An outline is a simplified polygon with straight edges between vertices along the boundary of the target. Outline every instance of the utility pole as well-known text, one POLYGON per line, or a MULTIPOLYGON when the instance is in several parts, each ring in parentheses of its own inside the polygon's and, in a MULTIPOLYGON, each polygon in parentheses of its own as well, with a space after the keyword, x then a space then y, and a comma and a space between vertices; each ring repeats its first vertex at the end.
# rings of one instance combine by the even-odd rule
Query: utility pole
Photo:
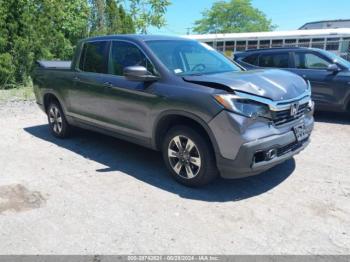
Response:
POLYGON ((190 35, 192 27, 188 27, 186 29, 187 31, 187 35, 190 35))

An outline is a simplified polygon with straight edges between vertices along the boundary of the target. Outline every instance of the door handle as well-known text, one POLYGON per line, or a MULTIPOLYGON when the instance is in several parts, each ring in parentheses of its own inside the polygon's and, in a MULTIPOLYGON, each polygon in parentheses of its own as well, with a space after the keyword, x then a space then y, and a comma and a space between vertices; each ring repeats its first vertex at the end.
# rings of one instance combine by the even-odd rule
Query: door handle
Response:
POLYGON ((302 75, 303 78, 307 78, 307 76, 306 75, 302 75))
POLYGON ((72 78, 74 79, 72 80, 76 81, 80 81, 80 78, 77 76, 76 76, 72 78))
POLYGON ((104 85, 109 88, 112 88, 113 86, 114 85, 110 82, 104 82, 104 85))

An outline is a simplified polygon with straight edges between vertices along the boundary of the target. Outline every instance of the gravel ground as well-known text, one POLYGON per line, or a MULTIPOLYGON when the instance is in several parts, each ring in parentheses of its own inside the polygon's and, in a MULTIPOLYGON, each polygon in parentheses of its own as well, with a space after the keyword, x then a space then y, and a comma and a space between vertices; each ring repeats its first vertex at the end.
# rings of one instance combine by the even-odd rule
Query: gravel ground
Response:
POLYGON ((310 146, 301 154, 261 175, 239 180, 218 180, 210 186, 200 189, 190 189, 177 184, 168 176, 159 153, 116 139, 81 130, 73 137, 67 140, 58 140, 49 135, 45 116, 33 102, 0 103, 0 254, 204 254, 350 254, 350 117, 331 114, 318 115, 310 146))

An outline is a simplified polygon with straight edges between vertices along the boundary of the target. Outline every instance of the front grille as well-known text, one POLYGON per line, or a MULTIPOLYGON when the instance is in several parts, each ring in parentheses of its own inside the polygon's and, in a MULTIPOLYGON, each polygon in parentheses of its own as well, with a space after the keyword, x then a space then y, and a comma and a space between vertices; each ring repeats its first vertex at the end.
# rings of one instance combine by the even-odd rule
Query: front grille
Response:
POLYGON ((307 109, 307 103, 300 105, 298 111, 296 115, 292 116, 291 115, 291 110, 289 109, 280 111, 276 111, 272 113, 273 121, 275 125, 281 125, 298 119, 302 117, 305 113, 307 109))
POLYGON ((288 153, 294 151, 298 149, 306 142, 308 138, 305 139, 299 142, 294 142, 290 144, 284 146, 277 149, 277 155, 278 157, 288 153))

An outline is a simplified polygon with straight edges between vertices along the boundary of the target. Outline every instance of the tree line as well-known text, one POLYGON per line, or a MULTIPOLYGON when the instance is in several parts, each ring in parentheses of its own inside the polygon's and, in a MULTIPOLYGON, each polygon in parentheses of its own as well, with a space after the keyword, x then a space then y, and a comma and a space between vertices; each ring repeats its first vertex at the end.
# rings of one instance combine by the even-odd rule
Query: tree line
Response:
MULTIPOLYGON (((30 81, 30 74, 37 59, 55 60, 53 59, 70 60, 75 46, 80 39, 91 36, 111 34, 146 33, 149 26, 160 27, 165 25, 165 14, 171 0, 0 0, 0 88, 10 88, 20 84, 27 85, 30 81)), ((198 33, 221 33, 270 31, 275 28, 271 21, 259 10, 252 6, 251 0, 220 0, 214 2, 211 8, 202 12, 202 18, 194 22, 194 31, 198 33)))
POLYGON ((0 0, 0 88, 10 88, 20 84, 27 85, 30 81, 30 74, 36 60, 41 59, 55 60, 53 59, 67 60, 71 59, 75 45, 80 39, 91 36, 109 34, 124 34, 140 32, 147 33, 148 26, 162 27, 165 23, 164 15, 169 4, 169 0, 131 0, 125 1, 107 0, 0 0))

